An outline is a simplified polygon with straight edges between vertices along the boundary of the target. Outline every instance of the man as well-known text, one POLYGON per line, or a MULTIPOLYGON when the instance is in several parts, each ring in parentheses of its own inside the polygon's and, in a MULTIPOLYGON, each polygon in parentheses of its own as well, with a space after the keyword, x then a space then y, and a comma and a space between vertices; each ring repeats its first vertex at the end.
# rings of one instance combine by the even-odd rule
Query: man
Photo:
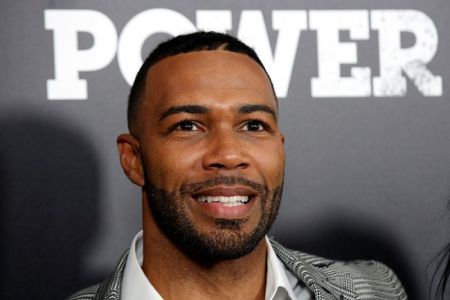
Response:
POLYGON ((70 300, 93 299, 336 299, 407 299, 403 288, 391 270, 379 263, 362 261, 347 263, 333 261, 289 250, 265 236, 276 216, 281 198, 285 160, 284 153, 284 137, 278 127, 277 101, 270 78, 254 51, 233 37, 213 32, 199 32, 177 37, 159 45, 145 61, 136 78, 129 97, 128 120, 130 133, 120 135, 117 140, 121 163, 125 173, 131 181, 142 188, 143 214, 143 232, 136 236, 129 251, 122 258, 112 275, 101 284, 75 294, 70 300))

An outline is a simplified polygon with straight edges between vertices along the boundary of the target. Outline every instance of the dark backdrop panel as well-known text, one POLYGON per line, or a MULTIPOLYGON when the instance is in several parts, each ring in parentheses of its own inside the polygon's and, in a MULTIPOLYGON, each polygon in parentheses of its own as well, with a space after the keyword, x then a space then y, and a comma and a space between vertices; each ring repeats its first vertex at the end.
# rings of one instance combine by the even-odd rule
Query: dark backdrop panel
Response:
MULTIPOLYGON (((0 78, 0 181, 1 295, 7 299, 62 299, 78 289, 97 282, 108 273, 141 226, 139 190, 127 181, 118 163, 115 142, 116 135, 126 130, 126 99, 129 89, 118 56, 125 28, 143 11, 159 8, 170 10, 187 30, 199 22, 198 10, 227 10, 231 17, 228 32, 237 35, 242 34, 241 26, 254 29, 255 37, 266 29, 271 52, 277 45, 282 48, 295 40, 295 29, 283 45, 279 45, 281 34, 295 25, 302 27, 298 43, 293 49, 293 60, 284 67, 292 67, 286 92, 279 100, 281 126, 286 136, 287 163, 283 201, 279 216, 270 233, 289 247, 336 259, 377 259, 391 266, 400 277, 412 299, 427 299, 433 265, 427 270, 429 263, 449 239, 447 202, 450 196, 450 103, 447 96, 450 60, 448 22, 450 3, 444 0, 386 1, 276 1, 171 1, 44 1, 3 1, 0 5, 0 60, 2 67, 0 78), (72 100, 66 89, 66 98, 50 100, 47 80, 55 78, 55 30, 46 29, 45 11, 59 9, 82 12, 89 10, 98 11, 113 29, 112 39, 103 56, 112 58, 104 66, 79 72, 78 77, 87 81, 87 97, 83 100, 72 100), (434 42, 418 59, 431 74, 442 78, 441 91, 434 89, 435 96, 428 95, 418 87, 429 79, 424 72, 415 81, 408 78, 405 92, 395 96, 375 96, 372 78, 380 75, 380 34, 374 26, 373 10, 394 10, 421 12, 437 31, 424 34, 425 43, 434 42), (352 76, 351 67, 370 67, 371 76, 360 83, 371 87, 369 93, 355 97, 345 96, 337 97, 337 91, 329 87, 329 97, 313 96, 311 79, 319 76, 320 62, 318 32, 311 29, 311 10, 337 12, 344 9, 366 13, 358 27, 367 26, 368 38, 357 39, 345 29, 339 33, 340 41, 352 43, 357 47, 357 62, 341 65, 341 76, 352 76), (304 11, 305 23, 291 23, 279 30, 275 29, 275 10, 304 11), (261 15, 265 28, 242 21, 247 9, 261 15), (429 60, 425 56, 434 44, 436 51, 429 60)), ((159 31, 144 39, 141 51, 144 55, 159 42, 170 36, 170 24, 162 23, 159 31)), ((76 36, 79 50, 90 50, 98 41, 91 33, 79 32, 76 36)), ((400 36, 402 48, 414 47, 417 41, 414 33, 405 33, 400 36)), ((428 26, 422 18, 400 19, 397 23, 412 26, 428 26)), ((79 18, 79 26, 92 26, 85 18, 79 18)))

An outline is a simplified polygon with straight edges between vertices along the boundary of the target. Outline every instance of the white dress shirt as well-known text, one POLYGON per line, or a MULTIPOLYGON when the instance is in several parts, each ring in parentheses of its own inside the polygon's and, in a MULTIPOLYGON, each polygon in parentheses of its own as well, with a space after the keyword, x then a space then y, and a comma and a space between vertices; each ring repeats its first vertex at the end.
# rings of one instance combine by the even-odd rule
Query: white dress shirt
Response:
MULTIPOLYGON (((313 299, 310 290, 305 287, 290 270, 289 271, 276 255, 268 239, 266 237, 267 247, 267 275, 265 297, 266 300, 308 300, 313 299)), ((122 284, 121 295, 121 300, 164 300, 159 294, 145 275, 141 267, 143 260, 143 247, 142 230, 135 237, 132 242, 124 271, 122 284)))

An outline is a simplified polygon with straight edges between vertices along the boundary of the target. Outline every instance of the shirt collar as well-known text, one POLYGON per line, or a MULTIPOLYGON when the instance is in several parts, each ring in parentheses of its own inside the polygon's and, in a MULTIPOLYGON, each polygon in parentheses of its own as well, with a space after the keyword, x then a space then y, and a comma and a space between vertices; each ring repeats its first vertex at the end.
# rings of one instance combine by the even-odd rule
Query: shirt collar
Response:
POLYGON ((121 295, 120 299, 125 300, 141 300, 148 299, 163 300, 163 299, 150 282, 145 275, 141 267, 143 260, 143 231, 141 231, 133 238, 124 271, 122 284, 121 295))
MULTIPOLYGON (((150 282, 145 275, 141 267, 143 260, 143 239, 142 241, 143 232, 141 231, 133 238, 124 271, 122 284, 121 295, 121 300, 141 300, 148 299, 163 300, 163 299, 150 282)), ((281 293, 287 293, 291 299, 295 299, 291 284, 289 283, 283 263, 280 260, 276 255, 268 238, 266 236, 267 250, 267 263, 266 286, 266 300, 277 299, 277 295, 281 293)))
POLYGON ((287 276, 285 267, 281 260, 277 257, 271 244, 268 238, 266 236, 267 250, 267 265, 266 286, 265 299, 268 300, 279 299, 281 294, 287 293, 290 299, 297 299, 294 295, 293 289, 291 285, 287 276))

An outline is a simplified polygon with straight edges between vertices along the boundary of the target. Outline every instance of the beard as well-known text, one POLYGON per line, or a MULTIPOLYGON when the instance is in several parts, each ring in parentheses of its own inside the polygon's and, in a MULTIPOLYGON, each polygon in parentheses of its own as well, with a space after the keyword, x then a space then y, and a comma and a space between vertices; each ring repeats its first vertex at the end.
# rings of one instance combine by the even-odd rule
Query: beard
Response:
POLYGON ((145 185, 147 192, 147 201, 153 216, 156 222, 162 231, 180 250, 196 260, 204 263, 239 258, 251 252, 264 237, 269 230, 277 215, 282 193, 282 184, 270 191, 266 186, 241 177, 223 176, 196 183, 182 185, 180 189, 175 191, 168 191, 155 187, 147 177, 145 185), (247 220, 239 219, 226 219, 216 218, 214 222, 217 228, 209 232, 200 232, 187 212, 186 205, 192 194, 207 188, 218 185, 236 185, 236 184, 248 186, 257 191, 261 196, 260 207, 261 215, 256 226, 248 232, 243 232, 240 225, 247 220))

